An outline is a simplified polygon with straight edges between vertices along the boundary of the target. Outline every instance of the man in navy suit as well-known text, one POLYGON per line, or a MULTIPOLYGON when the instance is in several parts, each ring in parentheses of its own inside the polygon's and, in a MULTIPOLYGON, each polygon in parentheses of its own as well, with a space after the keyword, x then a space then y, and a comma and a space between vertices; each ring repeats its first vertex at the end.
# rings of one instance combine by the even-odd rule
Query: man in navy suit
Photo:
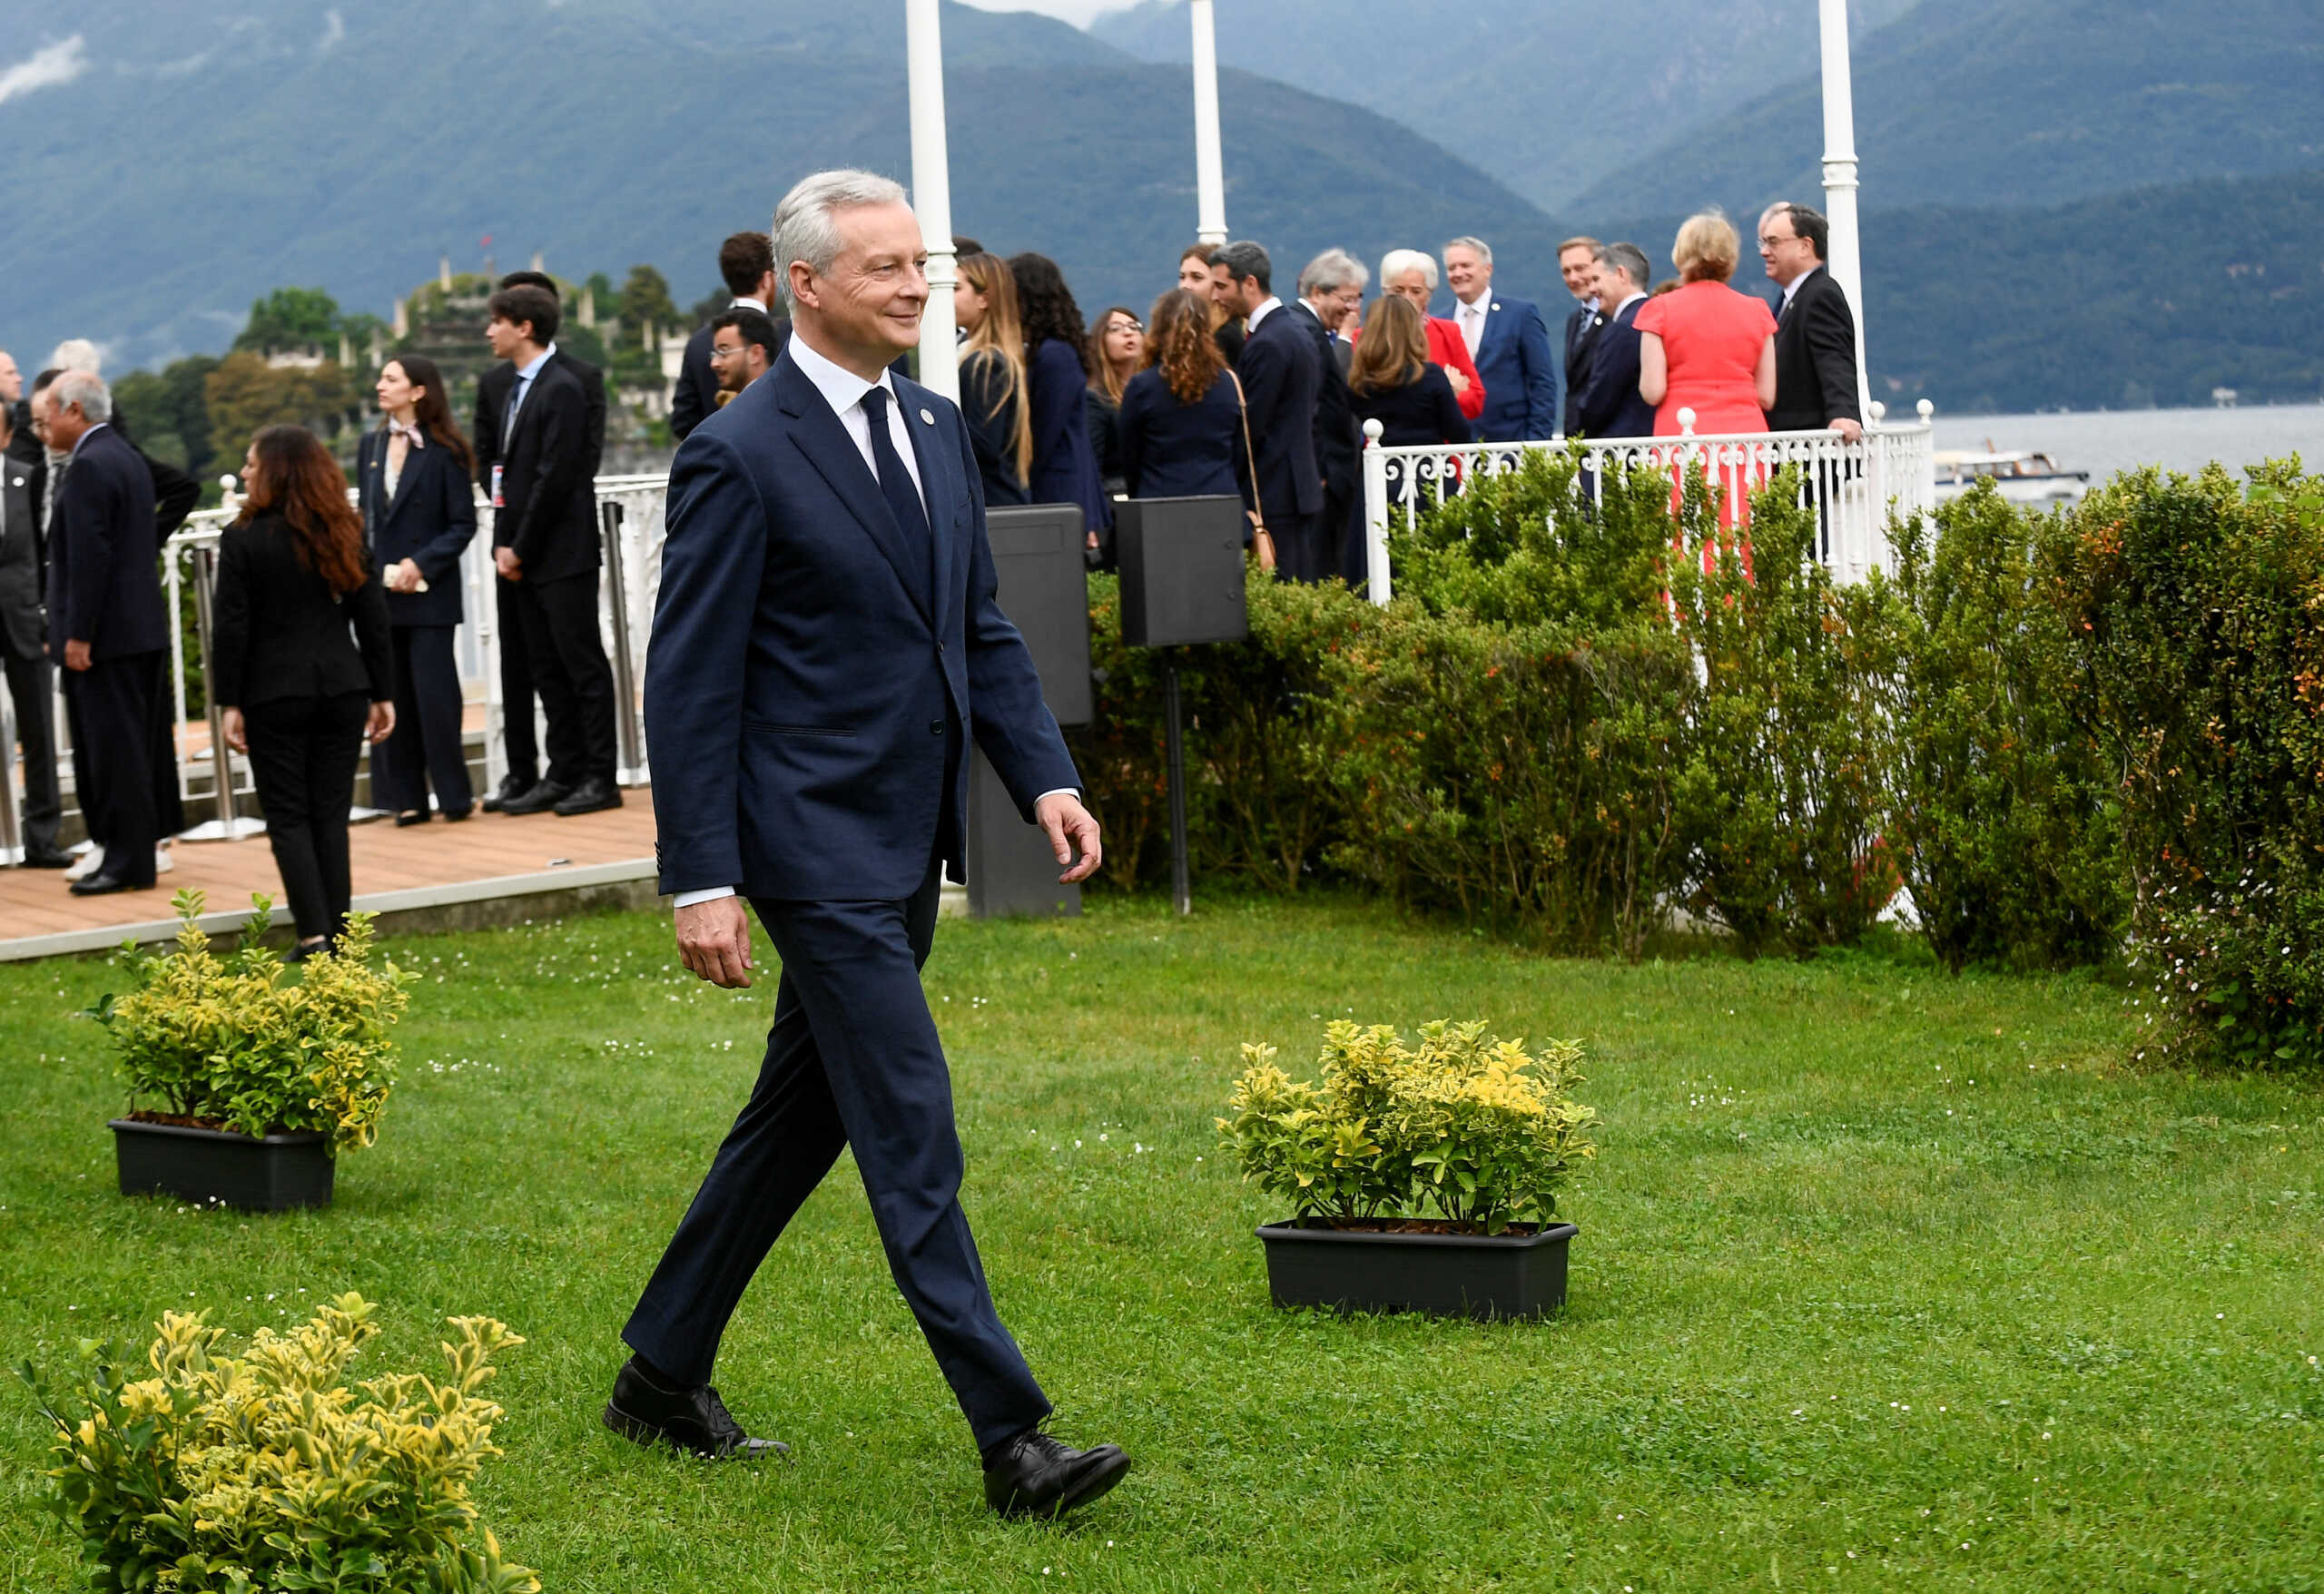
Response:
POLYGON ((960 1402, 982 1456, 988 1504, 1005 1514, 1054 1514, 1095 1500, 1129 1468, 1116 1446, 1073 1451, 1039 1429, 1051 1408, 997 1313, 958 1196, 963 1168, 946 1063, 918 974, 931 949, 943 868, 962 859, 970 738, 1076 882, 1100 864, 1099 834, 1020 635, 1000 611, 970 436, 956 406, 889 369, 916 342, 928 294, 921 229, 898 184, 863 172, 809 176, 782 201, 773 230, 794 332, 776 367, 694 430, 672 466, 663 573, 645 684, 645 713, 655 761, 684 776, 657 790, 657 859, 684 966, 724 989, 752 983, 746 898, 782 959, 773 1026, 759 1079, 623 1333, 635 1353, 618 1375, 605 1422, 628 1436, 721 1459, 782 1448, 745 1433, 708 1382, 726 1321, 768 1249, 845 1146, 852 1146, 893 1275, 960 1402))
POLYGON ((1643 251, 1633 243, 1615 242, 1600 249, 1595 287, 1603 322, 1595 334, 1584 381, 1574 398, 1575 433, 1590 440, 1652 437, 1657 408, 1645 402, 1640 392, 1640 336, 1635 326, 1636 316, 1648 299, 1645 283, 1650 269, 1643 251))
POLYGON ((1574 426, 1573 403, 1586 375, 1590 343, 1602 320, 1595 288, 1597 251, 1602 246, 1595 237, 1579 236, 1561 241, 1557 253, 1562 280, 1578 303, 1569 315, 1564 327, 1560 410, 1570 431, 1574 426))
POLYGON ((1262 245, 1245 240, 1222 246, 1210 256, 1214 275, 1225 280, 1222 301, 1246 322, 1246 335, 1236 368, 1246 406, 1256 494, 1277 557, 1276 574, 1283 579, 1315 584, 1339 573, 1336 547, 1328 541, 1323 526, 1326 487, 1316 453, 1316 421, 1328 352, 1302 322, 1271 290, 1271 259, 1262 245))
POLYGON ((1549 438, 1558 434, 1557 369, 1545 321, 1535 303, 1492 293, 1493 256, 1486 242, 1464 236, 1445 245, 1442 255, 1446 282, 1455 299, 1452 319, 1462 333, 1486 390, 1485 408, 1474 426, 1476 441, 1502 443, 1549 438))

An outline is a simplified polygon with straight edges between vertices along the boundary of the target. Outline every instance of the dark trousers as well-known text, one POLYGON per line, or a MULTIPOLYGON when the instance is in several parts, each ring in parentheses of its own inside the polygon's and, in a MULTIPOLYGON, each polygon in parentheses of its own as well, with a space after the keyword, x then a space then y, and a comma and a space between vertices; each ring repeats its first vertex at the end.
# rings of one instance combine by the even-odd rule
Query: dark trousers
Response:
POLYGON ((517 595, 521 584, 495 576, 496 622, 503 711, 503 740, 507 772, 529 785, 538 778, 539 760, 535 721, 536 688, 517 595))
POLYGON ((1268 510, 1265 514, 1266 527, 1274 542, 1276 555, 1276 574, 1279 579, 1314 585, 1338 572, 1336 561, 1327 555, 1321 514, 1302 516, 1268 510))
POLYGON ((474 802, 463 737, 463 696, 454 648, 456 626, 412 625, 391 628, 396 724, 389 737, 371 752, 372 800, 375 806, 398 812, 426 812, 431 784, 439 808, 448 812, 462 812, 474 802))
POLYGON ((175 710, 164 679, 167 654, 156 651, 94 661, 87 671, 65 671, 63 677, 78 801, 92 840, 106 851, 105 871, 141 887, 154 881, 154 847, 162 836, 182 828, 182 811, 177 797, 171 723, 175 710))
POLYGON ((25 768, 25 798, 21 819, 21 841, 29 852, 54 849, 62 814, 54 721, 54 667, 44 656, 23 657, 0 641, 0 663, 4 663, 7 689, 13 704, 25 768))
POLYGON ((734 1123, 623 1333, 627 1343, 662 1371, 692 1385, 709 1382, 726 1321, 771 1245, 845 1146, 852 1145, 892 1274, 983 1450, 1043 1419, 1051 1408, 996 1311, 958 1195, 964 1169, 947 1067, 918 976, 933 940, 941 872, 933 865, 921 890, 905 900, 842 902, 753 901, 781 957, 782 971, 765 1060, 752 1097, 734 1123))
POLYGON ((598 623, 598 572, 594 570, 542 583, 525 579, 514 585, 531 672, 547 719, 547 778, 571 787, 595 778, 611 782, 616 773, 613 683, 598 623))
POLYGON ((253 778, 286 898, 301 940, 337 936, 344 927, 351 893, 349 846, 349 816, 369 708, 365 694, 358 692, 326 697, 284 698, 244 708, 245 731, 253 778))

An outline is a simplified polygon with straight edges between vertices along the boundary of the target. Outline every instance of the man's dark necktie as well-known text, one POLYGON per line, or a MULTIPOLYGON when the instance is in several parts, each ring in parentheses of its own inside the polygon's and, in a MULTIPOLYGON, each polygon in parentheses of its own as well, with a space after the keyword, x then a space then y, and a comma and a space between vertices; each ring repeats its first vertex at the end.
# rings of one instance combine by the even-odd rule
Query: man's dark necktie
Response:
POLYGON ((931 524, 919 492, 893 443, 888 424, 890 395, 884 388, 874 387, 866 393, 861 402, 868 421, 876 475, 881 492, 912 558, 917 561, 915 574, 921 584, 921 594, 934 608, 933 540, 931 524))

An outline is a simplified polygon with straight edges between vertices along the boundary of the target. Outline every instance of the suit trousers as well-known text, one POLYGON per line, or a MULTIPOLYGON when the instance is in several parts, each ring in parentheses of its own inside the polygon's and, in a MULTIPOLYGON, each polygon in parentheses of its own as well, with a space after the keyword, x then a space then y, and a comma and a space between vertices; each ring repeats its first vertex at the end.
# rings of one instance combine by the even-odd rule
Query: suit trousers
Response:
POLYGON ((456 627, 448 625, 391 626, 396 724, 389 737, 371 751, 372 799, 374 805, 399 812, 426 811, 431 784, 438 808, 453 814, 471 807, 474 798, 463 737, 463 698, 454 644, 456 627))
POLYGON ((538 778, 539 758, 535 719, 536 690, 517 594, 522 584, 495 576, 497 638, 503 710, 503 740, 507 772, 528 785, 538 778))
POLYGON ((1274 542, 1277 559, 1276 573, 1279 579, 1314 585, 1339 573, 1336 558, 1328 551, 1321 515, 1279 514, 1271 510, 1265 514, 1266 527, 1274 542))
POLYGON ((255 785, 287 900, 301 940, 337 936, 344 929, 351 894, 348 820, 369 706, 365 692, 328 696, 278 699, 244 709, 245 732, 255 785))
POLYGON ((598 571, 593 570, 541 583, 527 579, 513 584, 534 684, 539 694, 547 722, 547 779, 573 787, 594 778, 612 782, 616 772, 613 681, 598 625, 598 571))
POLYGON ((176 791, 172 737, 173 699, 165 689, 166 653, 157 650, 94 661, 87 671, 65 671, 63 677, 78 801, 91 838, 107 852, 106 871, 137 886, 152 885, 155 877, 153 852, 160 837, 184 827, 176 791))
MULTIPOLYGON (((55 848, 62 813, 54 720, 54 671, 45 656, 22 657, 4 642, 0 642, 0 664, 5 664, 5 683, 13 705, 25 768, 25 798, 21 819, 21 840, 28 851, 36 851, 55 848)), ((8 750, 0 749, 0 759, 8 750)))
POLYGON ((733 1125, 622 1335, 652 1364, 691 1385, 708 1382, 728 1318, 773 1242, 845 1146, 852 1146, 891 1272, 983 1451, 1040 1421, 1051 1408, 996 1311, 959 1196, 964 1168, 946 1061, 918 976, 933 940, 941 872, 933 863, 921 888, 904 900, 839 902, 753 900, 781 959, 782 971, 765 1059, 751 1098, 733 1125))

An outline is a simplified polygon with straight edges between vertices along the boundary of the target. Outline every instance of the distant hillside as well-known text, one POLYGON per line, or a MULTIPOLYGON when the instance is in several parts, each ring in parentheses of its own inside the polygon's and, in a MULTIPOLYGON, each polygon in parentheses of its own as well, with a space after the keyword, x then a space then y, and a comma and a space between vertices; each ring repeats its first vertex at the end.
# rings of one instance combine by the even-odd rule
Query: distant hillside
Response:
MULTIPOLYGON (((1363 16, 1340 0, 1236 0, 1219 13, 1217 46, 1223 62, 1375 110, 1418 130, 1552 212, 1642 153, 1734 111, 1817 65, 1817 8, 1811 0, 1630 0, 1614 11, 1588 0, 1405 0, 1363 16)), ((1094 22, 1094 35, 1148 60, 1186 63, 1191 55, 1186 0, 1147 0, 1094 22)), ((1916 0, 1854 0, 1850 21, 1859 38, 1906 11, 1916 0)))
MULTIPOLYGON (((2142 184, 2324 168, 2324 15, 2316 0, 2216 0, 2199 8, 2140 0, 1928 0, 1856 45, 1854 83, 1866 204, 2053 204, 2142 184)), ((1821 93, 1811 58, 1797 80, 1736 112, 1673 138, 1642 138, 1640 157, 1578 195, 1573 209, 1622 213, 1691 208, 1709 196, 1738 196, 1752 208, 1775 196, 1815 192, 1820 182, 1821 93)))
MULTIPOLYGON (((575 275, 650 261, 665 271, 684 304, 713 287, 715 242, 734 228, 764 222, 783 188, 813 167, 852 162, 910 177, 901 5, 825 8, 800 0, 705 0, 673 20, 645 0, 572 0, 547 8, 504 0, 409 0, 396 7, 321 11, 295 0, 188 0, 174 7, 94 0, 74 13, 74 44, 15 54, 0 82, 0 137, 15 153, 0 273, 17 287, 0 304, 0 344, 36 360, 60 336, 92 335, 112 347, 116 368, 225 346, 258 295, 282 282, 326 285, 348 309, 387 315, 393 296, 434 275, 439 252, 473 271, 487 233, 503 270, 544 251, 552 268, 575 275)), ((1141 307, 1167 285, 1195 222, 1190 92, 1184 73, 1141 64, 1061 24, 952 6, 945 9, 956 223, 999 250, 1043 249, 1064 263, 1086 307, 1118 300, 1141 307)), ((1236 72, 1222 84, 1231 224, 1276 249, 1287 273, 1326 243, 1378 251, 1481 229, 1509 241, 1515 289, 1553 285, 1554 226, 1525 202, 1444 151, 1374 114, 1236 72)))

